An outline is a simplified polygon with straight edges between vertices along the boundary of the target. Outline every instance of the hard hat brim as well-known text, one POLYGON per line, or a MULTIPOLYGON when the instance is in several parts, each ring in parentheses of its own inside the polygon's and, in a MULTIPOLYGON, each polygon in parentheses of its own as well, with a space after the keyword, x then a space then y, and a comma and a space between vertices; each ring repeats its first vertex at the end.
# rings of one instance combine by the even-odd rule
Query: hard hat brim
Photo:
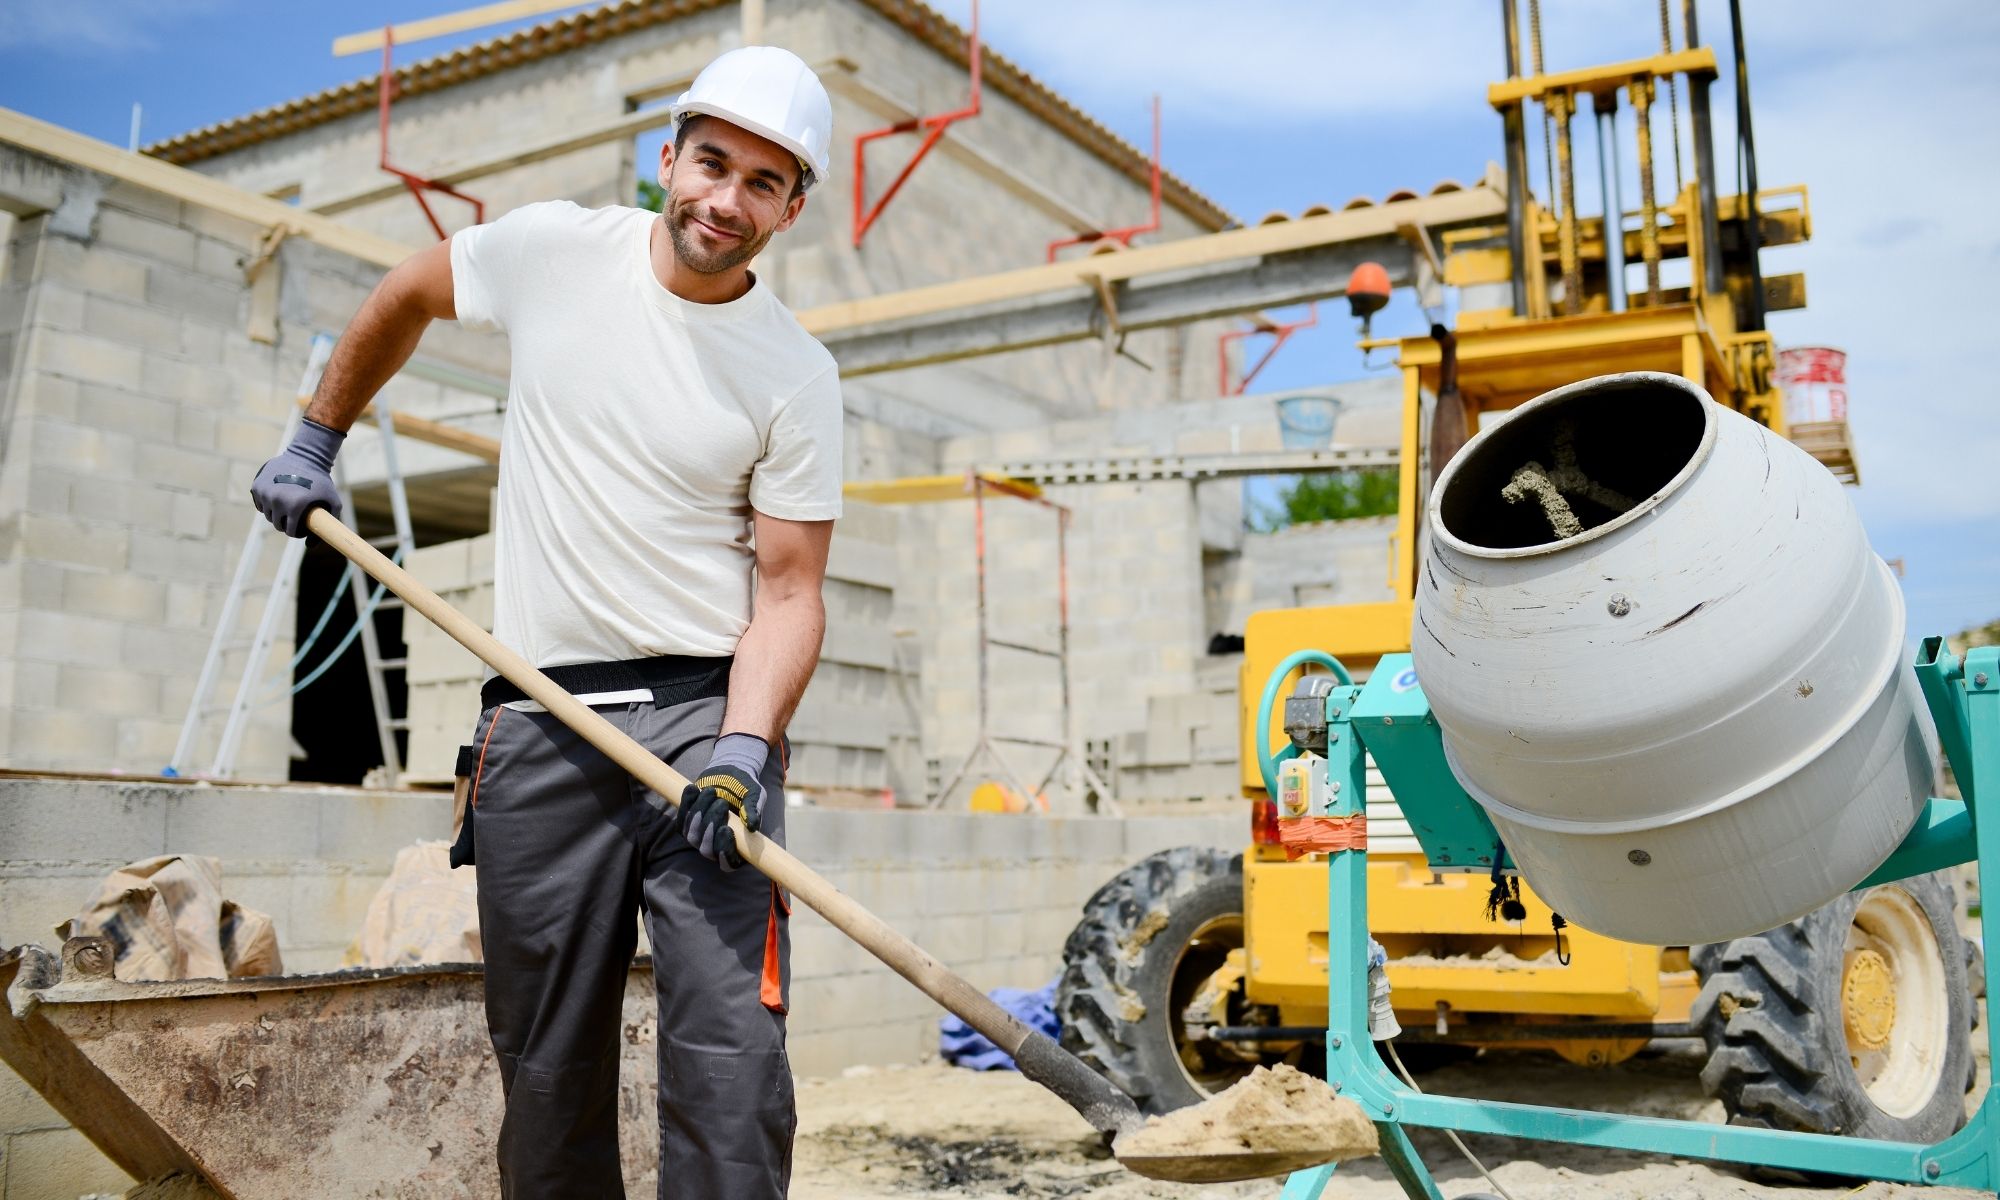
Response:
POLYGON ((672 118, 676 132, 687 118, 696 115, 710 116, 728 123, 773 143, 790 153, 798 164, 802 173, 802 189, 808 190, 819 182, 820 172, 815 168, 811 155, 801 142, 763 124, 746 118, 737 113, 700 101, 687 101, 674 106, 672 118))

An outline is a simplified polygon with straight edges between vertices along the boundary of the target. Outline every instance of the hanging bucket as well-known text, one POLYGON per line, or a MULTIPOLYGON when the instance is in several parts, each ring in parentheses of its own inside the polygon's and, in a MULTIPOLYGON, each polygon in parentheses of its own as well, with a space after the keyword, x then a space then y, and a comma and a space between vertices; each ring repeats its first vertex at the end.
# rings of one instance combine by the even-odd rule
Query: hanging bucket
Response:
POLYGON ((1298 395, 1281 398, 1276 402, 1283 448, 1303 450, 1324 449, 1331 445, 1335 426, 1343 406, 1340 400, 1329 396, 1298 395))
POLYGON ((1836 480, 1810 456, 1676 376, 1634 372, 1584 381, 1539 396, 1472 440, 1446 468, 1431 498, 1412 649, 1455 776, 1491 818, 1525 877, 1569 921, 1612 937, 1655 945, 1716 941, 1770 929, 1830 901, 1871 873, 1905 837, 1933 788, 1936 738, 1906 662, 1903 599, 1836 480))

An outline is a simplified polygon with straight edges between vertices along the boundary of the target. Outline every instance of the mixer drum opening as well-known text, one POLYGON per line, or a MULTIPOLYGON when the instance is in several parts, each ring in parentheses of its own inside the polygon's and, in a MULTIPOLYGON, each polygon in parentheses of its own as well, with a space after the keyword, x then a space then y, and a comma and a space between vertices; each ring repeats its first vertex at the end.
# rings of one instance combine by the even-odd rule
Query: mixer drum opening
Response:
POLYGON ((1593 389, 1555 394, 1507 419, 1462 451, 1443 481, 1438 513, 1443 528, 1469 550, 1514 550, 1548 544, 1598 529, 1641 507, 1676 480, 1704 451, 1711 422, 1701 395, 1648 377, 1624 377, 1609 379, 1593 389))

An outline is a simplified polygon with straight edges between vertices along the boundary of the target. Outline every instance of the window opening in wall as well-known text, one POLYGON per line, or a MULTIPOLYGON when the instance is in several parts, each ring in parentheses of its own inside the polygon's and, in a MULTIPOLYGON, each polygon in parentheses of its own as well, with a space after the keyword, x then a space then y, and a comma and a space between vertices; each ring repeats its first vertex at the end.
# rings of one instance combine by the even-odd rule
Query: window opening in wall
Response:
POLYGON ((672 132, 666 118, 675 93, 663 95, 631 105, 632 112, 658 112, 662 124, 640 131, 632 141, 626 177, 631 186, 625 191, 632 199, 625 202, 656 212, 664 209, 664 193, 657 181, 659 160, 662 148, 671 140, 672 132))

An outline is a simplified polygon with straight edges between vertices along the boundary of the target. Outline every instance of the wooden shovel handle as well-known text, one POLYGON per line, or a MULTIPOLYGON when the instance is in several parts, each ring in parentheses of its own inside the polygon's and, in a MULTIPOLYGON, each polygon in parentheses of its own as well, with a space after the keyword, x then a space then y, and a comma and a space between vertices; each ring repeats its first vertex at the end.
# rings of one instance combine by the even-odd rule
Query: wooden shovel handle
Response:
MULTIPOLYGON (((581 702, 415 579, 322 507, 310 511, 307 527, 544 707, 570 728, 673 805, 689 782, 661 759, 581 702)), ((760 834, 747 832, 734 814, 730 818, 740 856, 948 1010, 1012 1055, 1020 1059, 1023 1045, 1038 1034, 774 842, 760 834)))

